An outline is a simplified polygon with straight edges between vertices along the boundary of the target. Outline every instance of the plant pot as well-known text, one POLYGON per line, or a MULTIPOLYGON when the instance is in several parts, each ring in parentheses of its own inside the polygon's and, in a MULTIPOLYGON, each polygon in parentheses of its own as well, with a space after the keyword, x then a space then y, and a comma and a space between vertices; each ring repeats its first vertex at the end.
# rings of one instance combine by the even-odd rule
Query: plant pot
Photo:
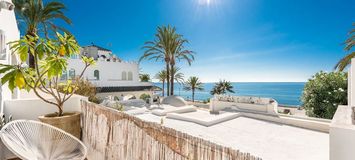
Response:
POLYGON ((48 114, 43 116, 39 116, 38 118, 41 122, 52 125, 53 126, 63 130, 68 133, 80 139, 81 135, 81 129, 80 116, 80 112, 67 112, 69 113, 64 113, 64 115, 60 117, 56 116, 56 114, 55 113, 51 114, 48 114))

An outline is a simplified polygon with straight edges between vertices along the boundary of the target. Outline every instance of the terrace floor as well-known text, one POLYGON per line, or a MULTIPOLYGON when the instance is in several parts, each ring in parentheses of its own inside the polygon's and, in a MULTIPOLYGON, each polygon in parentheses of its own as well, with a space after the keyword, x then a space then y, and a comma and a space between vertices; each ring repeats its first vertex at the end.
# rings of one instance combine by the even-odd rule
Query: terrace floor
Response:
MULTIPOLYGON (((165 118, 164 119, 164 126, 172 128, 219 144, 237 149, 243 152, 247 152, 266 160, 315 160, 329 160, 329 133, 320 132, 271 122, 244 117, 240 117, 208 127, 189 122, 165 118)), ((141 115, 137 115, 137 117, 147 121, 161 123, 161 117, 150 114, 143 114, 141 115)))

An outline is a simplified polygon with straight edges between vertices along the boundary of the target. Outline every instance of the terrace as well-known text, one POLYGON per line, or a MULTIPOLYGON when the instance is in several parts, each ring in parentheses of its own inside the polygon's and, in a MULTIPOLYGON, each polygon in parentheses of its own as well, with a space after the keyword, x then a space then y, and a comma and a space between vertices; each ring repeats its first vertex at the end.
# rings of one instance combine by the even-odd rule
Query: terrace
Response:
MULTIPOLYGON (((164 126, 175 129, 193 136, 199 137, 224 146, 239 150, 243 152, 247 152, 263 159, 267 159, 282 160, 286 159, 291 160, 297 160, 301 159, 306 160, 323 160, 328 159, 329 151, 329 134, 324 132, 316 131, 268 121, 253 118, 245 116, 240 116, 240 117, 211 126, 207 127, 195 123, 172 119, 166 118, 163 125, 164 126)), ((161 117, 150 114, 144 114, 142 115, 138 115, 137 117, 147 121, 160 123, 161 117)))
MULTIPOLYGON (((295 160, 301 159, 306 160, 354 160, 353 150, 355 146, 355 126, 354 111, 355 101, 354 97, 355 91, 355 59, 353 59, 348 74, 348 106, 339 106, 332 120, 285 115, 277 113, 277 102, 271 99, 256 97, 217 97, 210 102, 209 108, 203 108, 189 105, 185 102, 175 107, 171 101, 163 105, 159 105, 154 109, 155 104, 138 108, 140 112, 121 111, 117 109, 89 102, 87 97, 76 95, 72 96, 63 104, 64 112, 80 112, 81 116, 78 121, 82 132, 78 139, 70 137, 84 146, 88 151, 84 158, 91 160, 112 159, 134 160, 139 159, 157 159, 182 160, 187 159, 220 160, 224 159, 239 160, 252 160, 269 159, 282 160, 286 159, 295 160)), ((33 91, 27 92, 16 89, 12 93, 8 88, 8 84, 4 83, 0 87, 0 112, 7 117, 13 116, 13 120, 38 120, 39 116, 58 111, 54 106, 43 101, 33 91)), ((5 23, 0 23, 0 52, 0 63, 9 64, 17 63, 18 59, 4 43, 20 39, 12 4, 10 0, 0 1, 0 20, 5 23)), ((57 137, 49 133, 48 139, 40 139, 45 132, 39 129, 36 141, 23 141, 17 145, 30 144, 24 147, 14 147, 0 140, 0 159, 12 159, 21 156, 17 151, 29 150, 38 155, 41 150, 37 148, 41 142, 60 148, 75 148, 72 142, 62 145, 56 143, 57 137)), ((39 93, 47 101, 52 102, 59 101, 49 94, 39 93)), ((110 91, 116 91, 118 88, 104 88, 110 91)), ((35 135, 28 132, 22 136, 35 135)), ((42 150, 47 151, 53 149, 49 147, 42 150)), ((14 142, 17 137, 7 140, 14 142)), ((144 87, 150 83, 140 83, 144 87)), ((57 92, 60 98, 63 92, 57 92)), ((72 126, 73 122, 65 125, 72 126)), ((126 104, 127 108, 133 107, 126 104)), ((54 40, 51 45, 55 44, 54 40)))
MULTIPOLYGON (((222 157, 230 157, 228 159, 285 159, 329 159, 329 129, 330 121, 308 118, 308 119, 282 115, 277 116, 250 112, 238 112, 239 116, 210 126, 206 126, 191 122, 168 118, 169 114, 166 116, 160 116, 147 112, 133 116, 124 113, 107 107, 87 102, 85 97, 74 97, 73 101, 77 103, 81 103, 81 107, 77 108, 82 114, 82 123, 83 131, 82 140, 89 150, 87 157, 89 159, 183 159, 191 157, 199 157, 197 159, 218 159, 222 157)), ((24 99, 6 102, 4 110, 6 115, 14 114, 17 119, 34 119, 41 114, 45 108, 49 108, 45 103, 34 99, 27 95, 28 99, 24 99), (29 99, 34 106, 29 106, 34 110, 29 114, 23 114, 21 106, 25 103, 29 103, 29 99)), ((215 115, 210 115, 208 110, 200 108, 195 112, 180 113, 183 115, 191 116, 203 120, 208 120, 215 115)), ((14 157, 4 153, 8 158, 14 157)))
MULTIPOLYGON (((323 119, 299 117, 280 114, 276 114, 269 104, 264 105, 250 104, 236 108, 230 103, 231 108, 225 108, 231 101, 225 102, 213 101, 210 109, 202 108, 184 113, 168 113, 162 116, 154 114, 150 110, 136 115, 130 115, 118 110, 88 102, 86 97, 74 96, 64 104, 67 111, 78 111, 82 113, 82 141, 89 151, 86 159, 223 159, 242 159, 246 160, 267 159, 340 159, 352 159, 352 147, 355 143, 349 137, 354 137, 353 108, 346 106, 340 106, 332 121, 323 119), (217 115, 212 115, 209 111, 220 109, 220 115, 231 113, 238 115, 217 123, 202 125, 193 121, 197 119, 206 122, 217 119, 217 115), (178 119, 182 117, 191 117, 191 119, 178 119)), ((2 109, 6 116, 12 115, 16 119, 28 119, 37 120, 38 116, 55 111, 53 106, 48 105, 39 99, 32 93, 20 92, 19 99, 6 100, 2 109), (30 108, 31 112, 22 112, 30 108)), ((6 146, 0 145, 1 149, 0 155, 1 159, 14 158, 13 154, 6 150, 6 146)), ((352 86, 354 82, 350 80, 348 86, 352 86)))

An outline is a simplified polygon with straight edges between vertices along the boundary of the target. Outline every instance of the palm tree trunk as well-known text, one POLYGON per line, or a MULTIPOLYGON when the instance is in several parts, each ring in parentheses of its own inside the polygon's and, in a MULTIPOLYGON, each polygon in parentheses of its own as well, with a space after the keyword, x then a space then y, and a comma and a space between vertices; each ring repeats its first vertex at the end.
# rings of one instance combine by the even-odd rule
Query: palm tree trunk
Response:
POLYGON ((170 74, 170 67, 168 62, 166 62, 166 66, 167 78, 167 94, 165 95, 169 96, 170 94, 170 76, 169 78, 170 74))
POLYGON ((192 102, 194 102, 195 91, 196 90, 192 89, 192 102))
MULTIPOLYGON (((28 64, 30 68, 35 68, 35 60, 34 56, 29 52, 31 51, 28 51, 29 60, 29 64, 28 64)), ((37 35, 36 34, 35 31, 29 31, 25 34, 31 36, 33 37, 37 35)))
MULTIPOLYGON (((170 79, 171 77, 170 81, 171 85, 170 88, 171 86, 170 92, 171 94, 169 95, 174 95, 174 73, 173 72, 169 73, 171 74, 170 79)), ((173 70, 174 66, 174 64, 171 64, 171 70, 173 70)))
POLYGON ((164 92, 165 86, 165 80, 163 80, 162 83, 162 95, 164 98, 164 94, 165 90, 164 92))

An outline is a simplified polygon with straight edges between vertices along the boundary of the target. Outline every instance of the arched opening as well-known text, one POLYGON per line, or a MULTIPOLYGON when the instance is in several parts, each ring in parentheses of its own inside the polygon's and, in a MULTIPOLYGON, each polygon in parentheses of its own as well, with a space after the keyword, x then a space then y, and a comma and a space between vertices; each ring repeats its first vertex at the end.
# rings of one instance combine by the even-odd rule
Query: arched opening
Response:
POLYGON ((124 70, 122 73, 122 80, 127 80, 127 74, 124 70))
POLYGON ((95 70, 94 73, 94 77, 97 79, 95 80, 99 80, 100 79, 99 70, 95 70))
POLYGON ((131 71, 129 71, 128 74, 128 80, 132 81, 133 79, 133 75, 131 71))

